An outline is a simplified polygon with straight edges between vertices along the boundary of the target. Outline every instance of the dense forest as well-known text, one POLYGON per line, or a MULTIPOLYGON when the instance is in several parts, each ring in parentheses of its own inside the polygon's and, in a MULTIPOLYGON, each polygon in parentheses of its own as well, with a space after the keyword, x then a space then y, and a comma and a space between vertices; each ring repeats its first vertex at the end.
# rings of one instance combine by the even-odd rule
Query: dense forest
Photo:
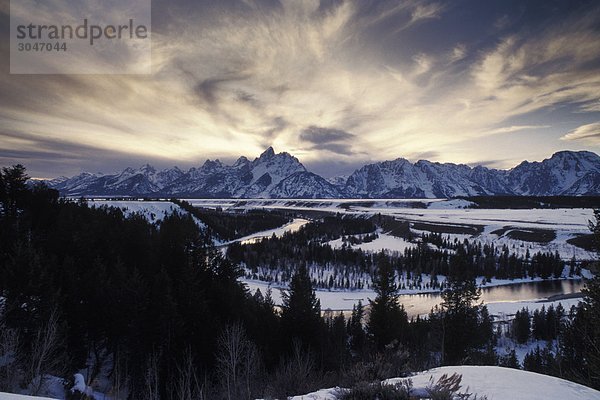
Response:
MULTIPOLYGON (((524 366, 600 388, 600 278, 588 281, 585 302, 569 311, 545 309, 532 317, 525 309, 506 332, 496 330, 486 308, 480 304, 474 274, 493 260, 493 274, 498 274, 502 252, 488 250, 466 243, 451 243, 453 255, 431 249, 396 255, 353 253, 350 249, 333 250, 321 242, 334 236, 373 232, 373 221, 346 221, 341 231, 324 220, 315 237, 300 246, 292 236, 260 242, 257 246, 274 246, 256 253, 260 262, 271 252, 276 263, 291 263, 299 257, 307 261, 291 268, 289 288, 280 307, 275 307, 269 293, 250 293, 238 279, 243 272, 237 261, 248 263, 248 245, 237 249, 239 255, 226 258, 212 247, 212 238, 189 213, 175 213, 154 224, 139 215, 125 216, 120 209, 88 206, 85 201, 66 200, 42 184, 30 184, 23 166, 3 167, 0 178, 0 391, 41 393, 51 376, 65 379, 65 388, 73 388, 73 374, 82 374, 86 385, 120 399, 222 399, 279 398, 337 385, 360 391, 377 381, 440 365, 469 364, 519 366, 512 357, 498 357, 493 346, 502 335, 514 335, 516 341, 531 337, 558 338, 559 347, 552 351, 543 349, 529 355, 524 366), (348 319, 342 314, 323 313, 306 266, 313 261, 332 262, 333 257, 348 257, 339 262, 367 270, 376 296, 369 304, 359 304, 348 319), (409 319, 398 299, 397 271, 447 273, 442 306, 423 318, 409 319), (421 251, 431 251, 435 256, 424 257, 421 251)), ((554 271, 552 254, 536 260, 541 270, 554 271)), ((527 274, 537 271, 532 257, 522 263, 527 274)), ((74 398, 86 398, 76 387, 66 394, 74 398)), ((600 212, 593 232, 600 238, 600 212)), ((440 239, 423 237, 424 242, 440 239)))
MULTIPOLYGON (((234 243, 228 246, 227 256, 233 262, 242 266, 246 278, 286 284, 300 265, 307 268, 315 287, 325 289, 362 289, 372 286, 371 278, 381 257, 387 257, 395 272, 397 282, 402 289, 420 290, 429 289, 445 290, 445 281, 439 281, 438 276, 452 275, 453 258, 461 258, 460 262, 472 278, 482 277, 484 282, 493 278, 504 279, 527 278, 558 278, 562 276, 565 266, 558 253, 537 252, 531 255, 528 249, 524 255, 518 255, 514 248, 508 246, 496 247, 492 244, 482 244, 478 241, 451 239, 441 233, 424 233, 416 237, 409 227, 409 223, 379 215, 369 218, 340 215, 334 215, 318 219, 304 226, 298 232, 287 233, 280 237, 265 238, 259 242, 246 244, 234 243), (411 240, 416 244, 407 248, 402 252, 389 250, 377 255, 351 246, 375 240, 382 231, 405 240, 411 240), (343 242, 339 247, 332 246, 331 241, 339 239, 343 242)), ((569 275, 580 275, 581 265, 572 260, 569 265, 569 275)))
POLYGON ((178 199, 169 200, 206 224, 207 228, 207 234, 217 238, 223 241, 230 241, 257 232, 277 228, 291 221, 289 217, 274 211, 268 212, 261 210, 252 210, 245 212, 224 212, 220 210, 201 209, 193 206, 187 201, 178 199))

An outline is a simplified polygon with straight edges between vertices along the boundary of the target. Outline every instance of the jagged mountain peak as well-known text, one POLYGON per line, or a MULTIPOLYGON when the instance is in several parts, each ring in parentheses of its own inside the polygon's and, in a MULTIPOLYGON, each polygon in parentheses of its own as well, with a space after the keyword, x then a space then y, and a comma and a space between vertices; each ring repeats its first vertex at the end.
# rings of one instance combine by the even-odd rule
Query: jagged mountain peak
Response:
POLYGON ((152 174, 156 173, 156 169, 152 166, 150 164, 146 164, 141 167, 140 167, 139 171, 140 171, 145 174, 152 174))
POLYGON ((564 151, 559 151, 554 153, 550 158, 563 157, 579 157, 597 160, 600 160, 600 156, 594 152, 582 150, 583 151, 562 150, 564 151))
POLYGON ((161 172, 175 171, 176 172, 184 172, 177 166, 173 166, 171 167, 162 169, 161 172))
POLYGON ((264 159, 262 160, 269 159, 275 156, 276 154, 272 146, 269 146, 263 153, 262 152, 258 158, 259 159, 264 159))
POLYGON ((587 195, 597 193, 597 177, 600 173, 600 158, 597 154, 587 151, 562 151, 554 153, 551 157, 538 162, 532 162, 524 161, 509 171, 506 180, 513 193, 523 195, 534 195, 541 196, 550 194, 555 195, 587 195))
POLYGON ((301 163, 296 157, 286 152, 275 153, 274 149, 270 146, 258 157, 253 161, 253 164, 256 165, 263 163, 271 163, 275 162, 286 163, 292 164, 296 166, 302 166, 302 169, 305 170, 304 166, 301 163))
POLYGON ((347 177, 326 180, 308 171, 297 158, 285 152, 277 153, 270 147, 252 161, 242 156, 231 165, 227 165, 218 160, 208 160, 199 168, 191 168, 185 173, 176 166, 158 171, 148 163, 138 169, 126 168, 121 172, 111 175, 83 173, 70 178, 63 177, 48 181, 49 185, 68 195, 133 195, 199 197, 258 197, 263 198, 300 197, 316 197, 339 198, 346 197, 385 198, 447 197, 485 195, 600 195, 600 156, 588 151, 561 151, 542 161, 530 162, 524 161, 510 170, 500 170, 479 166, 472 167, 463 164, 443 163, 420 160, 414 163, 404 158, 367 164, 359 168, 347 177))
POLYGON ((203 170, 207 170, 219 168, 223 167, 223 163, 218 159, 213 160, 207 159, 204 163, 201 168, 203 170))
POLYGON ((247 166, 250 162, 248 158, 244 156, 240 156, 233 165, 234 168, 237 168, 247 166))
POLYGON ((136 171, 137 170, 132 167, 126 167, 121 173, 121 175, 130 174, 134 174, 136 171))

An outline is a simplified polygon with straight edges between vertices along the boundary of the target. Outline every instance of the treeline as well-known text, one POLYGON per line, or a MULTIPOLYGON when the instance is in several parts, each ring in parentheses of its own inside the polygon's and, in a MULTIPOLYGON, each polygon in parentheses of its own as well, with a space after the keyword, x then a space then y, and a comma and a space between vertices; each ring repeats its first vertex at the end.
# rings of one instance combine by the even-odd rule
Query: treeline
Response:
POLYGON ((57 192, 42 185, 27 186, 25 171, 19 166, 3 169, 0 182, 1 204, 0 225, 0 296, 3 300, 0 314, 2 359, 13 361, 0 364, 0 391, 23 389, 35 382, 32 393, 42 389, 41 377, 48 373, 65 378, 78 371, 85 371, 88 383, 95 382, 108 368, 114 391, 127 390, 131 398, 145 398, 148 385, 152 384, 163 398, 178 397, 183 369, 191 362, 201 384, 205 377, 209 383, 217 363, 215 348, 219 347, 219 336, 231 324, 240 321, 262 354, 265 365, 272 368, 279 359, 280 347, 271 345, 283 339, 264 334, 263 329, 277 319, 271 303, 260 296, 251 296, 237 280, 238 269, 209 247, 210 238, 200 230, 190 215, 174 214, 166 217, 157 227, 138 214, 126 218, 118 208, 89 207, 82 201, 76 202, 59 199, 57 192))
MULTIPOLYGON (((270 237, 254 243, 245 244, 237 243, 228 246, 227 257, 235 263, 244 266, 246 278, 286 284, 299 266, 305 266, 309 271, 314 284, 319 288, 330 289, 361 289, 370 284, 370 278, 376 266, 375 257, 372 252, 366 252, 351 245, 371 241, 379 237, 375 230, 383 228, 376 223, 381 217, 374 217, 370 219, 336 216, 330 216, 306 225, 296 232, 284 234, 280 237, 270 237), (328 242, 341 238, 341 246, 335 248, 328 242)), ((531 255, 527 249, 524 255, 518 255, 506 245, 500 247, 475 241, 451 239, 438 233, 423 234, 415 240, 414 246, 407 247, 403 252, 389 251, 385 254, 395 271, 402 289, 444 289, 443 282, 438 282, 438 276, 448 276, 451 272, 452 259, 456 257, 464 258, 464 267, 471 277, 482 277, 486 280, 540 277, 544 279, 562 276, 565 264, 558 253, 536 253, 531 255), (423 282, 423 276, 429 276, 428 282, 423 282)), ((570 275, 580 273, 580 268, 573 261, 570 265, 570 275)), ((404 223, 393 227, 406 235, 404 223)), ((388 227, 393 226, 387 219, 382 221, 388 227)))
POLYGON ((229 241, 249 235, 258 232, 277 228, 291 221, 290 217, 275 211, 268 212, 261 210, 249 210, 241 212, 225 212, 221 210, 217 210, 203 209, 192 206, 188 201, 177 199, 171 199, 171 201, 207 225, 209 235, 213 235, 224 241, 229 241))
POLYGON ((560 303, 556 308, 552 305, 530 312, 526 307, 517 312, 504 334, 519 345, 536 344, 525 356, 522 365, 519 364, 514 351, 500 358, 501 363, 507 366, 545 374, 567 379, 600 389, 600 350, 598 346, 600 339, 600 279, 597 277, 587 282, 584 301, 567 312, 560 303))
POLYGON ((459 197, 457 198, 475 202, 478 208, 491 209, 528 209, 543 208, 547 209, 554 208, 592 208, 597 207, 600 202, 600 196, 475 196, 471 197, 459 197))
POLYGON ((566 315, 563 307, 560 303, 556 308, 551 304, 546 311, 545 305, 539 310, 535 310, 531 314, 526 307, 517 312, 511 326, 511 335, 516 342, 522 344, 527 343, 530 339, 551 341, 557 339, 563 330, 566 315))

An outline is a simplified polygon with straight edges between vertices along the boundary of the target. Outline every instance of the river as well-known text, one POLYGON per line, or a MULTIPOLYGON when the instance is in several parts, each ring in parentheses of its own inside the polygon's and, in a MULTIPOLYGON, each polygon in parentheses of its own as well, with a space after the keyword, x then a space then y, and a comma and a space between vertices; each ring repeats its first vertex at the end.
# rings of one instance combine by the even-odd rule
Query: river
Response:
MULTIPOLYGON (((485 304, 496 303, 541 300, 556 296, 560 296, 579 293, 584 285, 584 280, 549 280, 520 283, 483 288, 481 299, 485 304)), ((366 306, 376 295, 372 290, 358 291, 338 291, 316 290, 315 294, 320 301, 322 310, 341 311, 347 314, 359 300, 366 306)), ((399 296, 399 302, 403 304, 409 317, 426 314, 436 305, 441 304, 442 300, 440 293, 431 293, 429 294, 409 294, 399 296)), ((270 285, 264 282, 241 279, 247 284, 252 293, 259 288, 265 294, 270 285)), ((281 292, 278 287, 272 286, 272 297, 276 304, 281 305, 281 292)))
MULTIPOLYGON (((521 283, 485 288, 482 289, 481 300, 486 303, 512 302, 537 299, 546 299, 553 296, 567 295, 580 292, 584 285, 584 280, 550 280, 548 281, 540 281, 521 283)), ((440 304, 442 300, 440 294, 437 293, 433 294, 401 295, 398 301, 403 304, 409 316, 421 315, 427 313, 436 305, 440 304)))

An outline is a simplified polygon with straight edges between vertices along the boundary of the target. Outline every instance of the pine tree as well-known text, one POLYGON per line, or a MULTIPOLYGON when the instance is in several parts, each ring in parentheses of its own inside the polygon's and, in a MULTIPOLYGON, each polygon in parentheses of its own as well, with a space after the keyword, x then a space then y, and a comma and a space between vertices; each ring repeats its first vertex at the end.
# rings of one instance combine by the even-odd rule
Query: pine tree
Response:
POLYGON ((530 332, 530 317, 528 309, 524 308, 517 312, 511 326, 511 332, 512 336, 518 343, 523 344, 527 342, 529 338, 530 332))
POLYGON ((364 317, 364 308, 360 299, 357 305, 353 306, 353 310, 350 319, 348 323, 348 333, 350 340, 350 348, 354 355, 359 357, 363 354, 365 350, 366 340, 366 333, 364 329, 362 321, 364 317))
POLYGON ((323 322, 320 315, 321 311, 320 302, 316 297, 311 280, 305 266, 301 265, 292 278, 290 283, 288 292, 282 292, 282 305, 281 322, 284 335, 289 344, 288 349, 292 350, 292 343, 294 338, 298 339, 302 344, 315 350, 320 347, 320 339, 323 326, 323 322))
POLYGON ((478 345, 478 338, 472 334, 478 330, 478 307, 477 302, 481 294, 481 290, 476 285, 473 274, 469 271, 467 257, 463 246, 459 246, 452 260, 450 267, 451 274, 448 278, 448 287, 442 294, 443 302, 441 307, 444 311, 443 320, 443 364, 449 365, 463 362, 469 350, 478 345))
MULTIPOLYGON (((578 308, 571 313, 568 324, 564 328, 560 339, 562 361, 564 373, 570 378, 600 390, 600 270, 598 263, 596 263, 595 277, 587 281, 583 291, 584 297, 578 308)), ((594 210, 595 222, 590 221, 590 229, 593 233, 600 254, 600 210, 594 210)))
POLYGON ((375 300, 370 301, 370 316, 367 326, 367 330, 377 349, 381 351, 394 340, 403 340, 408 324, 407 315, 403 307, 398 304, 398 287, 395 281, 395 273, 389 261, 385 255, 380 254, 376 275, 373 278, 373 287, 377 295, 375 300))
POLYGON ((499 358, 499 365, 503 367, 518 369, 520 369, 520 365, 517 358, 515 349, 512 349, 509 353, 499 358))
POLYGON ((11 167, 4 167, 0 173, 0 202, 1 206, 0 211, 10 217, 14 218, 17 214, 17 209, 22 207, 29 193, 27 186, 27 181, 29 178, 25 171, 25 166, 18 164, 11 167))

